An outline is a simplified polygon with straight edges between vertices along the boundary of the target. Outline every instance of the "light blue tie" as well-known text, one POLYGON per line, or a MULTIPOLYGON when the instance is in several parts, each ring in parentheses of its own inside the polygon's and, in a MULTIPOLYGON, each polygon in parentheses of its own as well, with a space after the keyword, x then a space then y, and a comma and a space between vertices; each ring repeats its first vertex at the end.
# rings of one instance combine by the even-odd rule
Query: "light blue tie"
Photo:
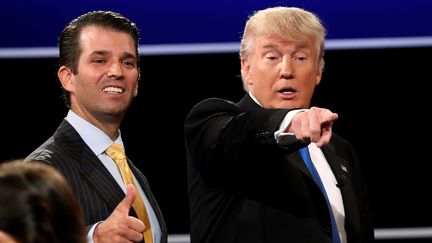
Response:
POLYGON ((336 223, 331 206, 324 187, 319 175, 312 161, 307 147, 305 147, 299 150, 300 154, 304 161, 306 166, 307 167, 315 182, 318 185, 326 200, 329 211, 331 221, 332 231, 332 242, 335 243, 340 243, 339 233, 338 232, 336 223))

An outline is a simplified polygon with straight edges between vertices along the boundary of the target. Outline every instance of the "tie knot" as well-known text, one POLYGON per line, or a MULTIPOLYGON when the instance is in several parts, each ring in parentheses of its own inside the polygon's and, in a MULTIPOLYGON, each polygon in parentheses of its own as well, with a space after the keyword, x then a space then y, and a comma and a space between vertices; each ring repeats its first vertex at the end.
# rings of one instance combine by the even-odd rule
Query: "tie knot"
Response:
POLYGON ((125 160, 126 158, 126 156, 123 148, 120 144, 116 144, 114 143, 106 150, 106 154, 109 156, 117 163, 122 160, 125 160))

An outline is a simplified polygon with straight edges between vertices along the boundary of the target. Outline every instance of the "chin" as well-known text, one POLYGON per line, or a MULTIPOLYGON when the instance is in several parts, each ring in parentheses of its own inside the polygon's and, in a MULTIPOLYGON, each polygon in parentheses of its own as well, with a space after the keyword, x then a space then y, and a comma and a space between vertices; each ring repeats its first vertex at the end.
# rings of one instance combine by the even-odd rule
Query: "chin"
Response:
POLYGON ((282 101, 280 102, 279 102, 272 104, 272 108, 281 109, 288 109, 299 108, 300 106, 295 104, 294 102, 290 101, 282 101))

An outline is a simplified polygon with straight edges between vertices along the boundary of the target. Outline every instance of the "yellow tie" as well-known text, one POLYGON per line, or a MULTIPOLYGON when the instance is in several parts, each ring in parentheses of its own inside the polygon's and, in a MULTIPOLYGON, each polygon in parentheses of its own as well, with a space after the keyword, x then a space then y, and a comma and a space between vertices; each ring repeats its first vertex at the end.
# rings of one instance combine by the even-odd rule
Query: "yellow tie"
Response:
POLYGON ((143 200, 137 188, 133 179, 132 173, 128 165, 125 153, 123 147, 119 144, 113 144, 106 150, 106 154, 112 158, 119 168, 125 185, 132 184, 135 188, 137 195, 132 205, 136 212, 139 218, 146 226, 143 234, 144 236, 145 243, 153 243, 151 227, 147 213, 144 204, 143 200))

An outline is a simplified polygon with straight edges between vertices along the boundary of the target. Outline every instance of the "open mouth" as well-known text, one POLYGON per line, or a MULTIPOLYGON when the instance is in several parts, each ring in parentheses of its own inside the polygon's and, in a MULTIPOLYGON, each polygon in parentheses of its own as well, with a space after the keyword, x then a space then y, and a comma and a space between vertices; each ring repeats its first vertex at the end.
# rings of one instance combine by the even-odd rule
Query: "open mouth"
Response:
POLYGON ((291 88, 284 88, 280 90, 277 91, 282 94, 288 94, 286 95, 290 94, 294 94, 296 91, 295 89, 291 88))
POLYGON ((125 91, 121 88, 112 86, 107 86, 109 87, 105 87, 103 90, 103 92, 109 93, 112 94, 121 94, 125 91))

